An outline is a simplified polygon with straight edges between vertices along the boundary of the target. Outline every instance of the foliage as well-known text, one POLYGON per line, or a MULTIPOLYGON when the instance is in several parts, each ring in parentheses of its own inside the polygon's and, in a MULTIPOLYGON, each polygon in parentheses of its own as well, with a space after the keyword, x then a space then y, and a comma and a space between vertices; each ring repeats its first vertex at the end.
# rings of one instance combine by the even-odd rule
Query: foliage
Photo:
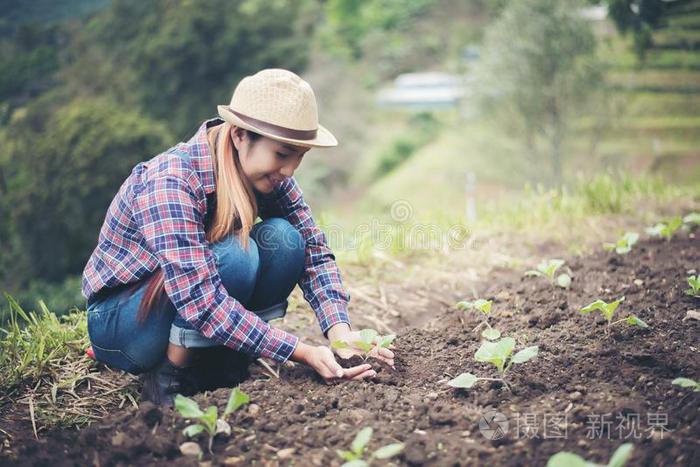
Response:
POLYGON ((463 373, 446 383, 452 387, 461 388, 470 388, 480 380, 494 381, 492 380, 500 381, 509 388, 508 384, 505 379, 507 373, 513 364, 522 364, 534 358, 538 355, 538 346, 531 346, 521 350, 514 355, 512 353, 515 346, 515 340, 509 336, 496 342, 492 342, 484 341, 474 356, 475 360, 481 362, 490 363, 496 367, 500 375, 500 378, 486 378, 478 377, 470 373, 463 373))
POLYGON ((693 212, 683 217, 683 223, 687 224, 691 224, 700 225, 700 213, 696 212, 693 212))
POLYGON ((376 345, 378 347, 388 348, 393 342, 396 336, 394 335, 379 335, 377 331, 373 329, 362 329, 360 332, 360 340, 349 342, 342 340, 336 340, 331 343, 331 347, 335 349, 344 349, 353 347, 358 348, 365 353, 365 360, 376 345))
POLYGON ((700 298, 700 276, 695 275, 687 276, 687 282, 690 288, 686 290, 686 294, 691 296, 700 298))
POLYGON ((218 411, 216 406, 209 406, 206 410, 202 411, 197 403, 191 399, 178 394, 175 398, 175 407, 182 417, 198 421, 199 422, 188 426, 183 430, 183 434, 188 437, 193 437, 205 431, 209 436, 209 450, 211 453, 213 438, 220 433, 231 434, 231 429, 225 418, 231 413, 235 411, 243 405, 247 404, 250 400, 249 396, 236 387, 231 390, 227 404, 221 418, 218 417, 218 411))
POLYGON ((487 318, 490 313, 493 302, 490 300, 478 299, 473 301, 461 301, 456 304, 457 308, 463 310, 474 309, 480 312, 484 315, 484 321, 481 323, 487 327, 482 333, 483 337, 489 340, 496 340, 501 336, 501 332, 497 329, 491 327, 487 318))
POLYGON ((80 274, 93 248, 110 201, 135 164, 164 150, 174 141, 165 126, 142 116, 138 111, 123 109, 117 102, 107 99, 77 99, 59 107, 53 112, 46 112, 47 103, 41 100, 28 107, 22 116, 15 118, 8 130, 4 148, 0 156, 0 170, 6 175, 8 191, 0 200, 0 210, 8 214, 6 219, 12 227, 11 234, 24 262, 13 266, 11 274, 7 264, 0 264, 0 270, 5 272, 3 279, 9 289, 25 285, 28 277, 50 281, 61 281, 68 274, 80 274), (16 269, 26 268, 25 274, 17 274, 16 269))
POLYGON ((367 460, 364 459, 368 444, 373 434, 373 429, 370 427, 365 427, 357 433, 352 443, 349 451, 345 450, 336 450, 337 454, 346 462, 341 467, 366 467, 375 459, 383 460, 388 459, 397 455, 404 449, 404 443, 393 443, 382 447, 372 452, 367 460))
POLYGON ((422 147, 431 142, 437 134, 439 127, 438 123, 430 113, 420 113, 410 118, 410 123, 411 130, 409 134, 400 136, 395 139, 391 142, 389 147, 379 154, 378 159, 374 173, 374 178, 377 179, 389 173, 412 156, 417 151, 422 147))
POLYGON ((692 379, 680 377, 676 378, 672 381, 672 384, 680 386, 684 388, 692 388, 696 392, 700 392, 700 382, 692 379))
MULTIPOLYGON (((598 464, 586 461, 586 460, 576 454, 568 452, 559 452, 551 457, 547 463, 547 467, 598 467, 598 464)), ((609 461, 606 465, 600 467, 624 467, 632 453, 633 449, 633 443, 625 443, 618 447, 609 461)))
POLYGON ((525 272, 525 276, 534 276, 545 277, 549 280, 551 284, 564 288, 568 288, 571 283, 571 277, 565 273, 560 274, 555 277, 556 273, 565 263, 565 261, 558 259, 553 259, 549 260, 544 260, 539 263, 536 270, 530 270, 525 272))
POLYGON ((50 311, 43 302, 39 301, 39 312, 26 312, 11 296, 5 295, 9 305, 7 321, 0 330, 0 372, 3 376, 0 387, 6 388, 24 380, 32 382, 45 373, 61 366, 69 358, 83 353, 88 344, 86 314, 78 311, 60 318, 50 311))
POLYGON ((660 222, 651 227, 647 228, 646 231, 649 235, 653 236, 662 237, 669 241, 671 240, 674 234, 683 224, 683 220, 679 217, 675 217, 665 222, 660 222))
POLYGON ((621 297, 621 298, 609 303, 599 299, 580 309, 580 312, 584 314, 590 313, 594 311, 600 311, 601 313, 607 321, 606 333, 610 327, 619 323, 625 323, 629 325, 637 326, 643 328, 648 328, 649 326, 643 321, 635 315, 630 315, 627 317, 614 322, 612 320, 616 311, 619 306, 625 299, 625 297, 621 297))
POLYGON ((562 182, 563 145, 567 139, 572 117, 580 114, 586 103, 591 103, 602 82, 602 67, 595 57, 595 39, 590 25, 577 14, 576 2, 564 2, 557 0, 525 0, 509 2, 499 19, 487 30, 481 62, 477 70, 480 107, 503 120, 505 124, 519 134, 527 156, 534 167, 539 167, 546 153, 551 169, 551 180, 558 184, 562 182), (544 152, 537 148, 538 135, 542 135, 547 148, 544 152))
POLYGON ((614 243, 605 243, 604 248, 610 251, 615 251, 616 253, 621 255, 629 253, 634 245, 636 244, 639 238, 639 234, 635 232, 626 232, 623 236, 614 243))
POLYGON ((607 0, 609 15, 621 33, 632 32, 634 40, 634 50, 640 60, 644 59, 647 51, 653 44, 651 32, 655 28, 660 26, 663 15, 665 11, 665 2, 662 0, 607 0))

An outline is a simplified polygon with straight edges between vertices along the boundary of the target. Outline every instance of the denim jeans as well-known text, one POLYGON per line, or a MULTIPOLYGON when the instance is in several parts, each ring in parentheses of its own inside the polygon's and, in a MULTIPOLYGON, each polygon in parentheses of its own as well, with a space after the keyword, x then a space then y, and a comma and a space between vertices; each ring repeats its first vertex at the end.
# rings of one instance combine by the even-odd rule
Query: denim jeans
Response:
MULTIPOLYGON (((147 284, 145 280, 128 287, 121 287, 88 302, 88 331, 96 359, 113 367, 136 374, 149 370, 164 358, 169 342, 187 347, 210 347, 220 345, 201 334, 189 323, 177 313, 172 303, 166 297, 156 309, 150 311, 142 323, 137 322, 136 315, 147 284)), ((217 270, 228 294, 266 321, 283 317, 286 312, 287 298, 300 279, 303 272, 305 257, 305 246, 302 236, 287 220, 280 218, 270 218, 256 224, 251 231, 248 250, 244 249, 237 238, 232 235, 211 245, 216 261, 217 270)))

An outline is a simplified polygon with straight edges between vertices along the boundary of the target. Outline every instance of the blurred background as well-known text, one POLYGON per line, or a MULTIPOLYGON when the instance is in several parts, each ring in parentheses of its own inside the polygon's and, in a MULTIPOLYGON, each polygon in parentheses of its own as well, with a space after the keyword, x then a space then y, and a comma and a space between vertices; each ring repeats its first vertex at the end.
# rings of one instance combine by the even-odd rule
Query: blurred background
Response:
POLYGON ((94 246, 107 206, 133 166, 190 137, 203 120, 215 116, 216 104, 226 104, 241 77, 269 67, 285 67, 302 75, 316 91, 322 121, 341 141, 338 149, 310 151, 296 175, 320 225, 327 231, 340 261, 363 261, 378 254, 375 237, 359 227, 379 218, 397 236, 384 247, 384 255, 412 255, 416 248, 401 242, 400 228, 421 225, 481 234, 537 232, 541 241, 566 230, 581 236, 579 219, 643 211, 662 204, 667 210, 700 197, 700 0, 361 0, 33 0, 1 0, 0 35, 0 288, 31 309, 40 297, 57 313, 85 304, 80 294, 80 274, 94 246))

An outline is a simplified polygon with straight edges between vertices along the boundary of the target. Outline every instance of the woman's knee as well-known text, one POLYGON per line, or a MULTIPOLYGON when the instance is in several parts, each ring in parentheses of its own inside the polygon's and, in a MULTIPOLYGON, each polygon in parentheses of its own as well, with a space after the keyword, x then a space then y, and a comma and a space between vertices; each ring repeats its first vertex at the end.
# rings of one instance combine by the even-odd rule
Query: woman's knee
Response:
POLYGON ((250 235, 254 237, 259 249, 266 252, 283 253, 294 258, 303 260, 305 249, 305 243, 303 238, 299 232, 290 222, 285 219, 277 217, 273 217, 265 220, 255 226, 254 230, 250 235))
POLYGON ((224 286, 230 295, 240 301, 245 302, 252 293, 257 279, 260 261, 258 247, 254 239, 249 238, 247 248, 244 247, 238 237, 231 235, 216 243, 212 247, 215 258, 217 270, 224 286))

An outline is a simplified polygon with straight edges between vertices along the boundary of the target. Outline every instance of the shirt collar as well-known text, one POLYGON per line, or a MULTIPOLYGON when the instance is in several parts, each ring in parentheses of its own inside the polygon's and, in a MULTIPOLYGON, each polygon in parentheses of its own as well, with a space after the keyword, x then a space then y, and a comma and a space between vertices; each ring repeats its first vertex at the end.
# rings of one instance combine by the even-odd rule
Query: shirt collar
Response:
POLYGON ((204 189, 207 195, 214 192, 216 188, 213 162, 211 149, 208 143, 207 133, 207 129, 224 122, 221 118, 213 118, 202 123, 196 133, 186 143, 190 157, 191 164, 199 176, 204 189))

